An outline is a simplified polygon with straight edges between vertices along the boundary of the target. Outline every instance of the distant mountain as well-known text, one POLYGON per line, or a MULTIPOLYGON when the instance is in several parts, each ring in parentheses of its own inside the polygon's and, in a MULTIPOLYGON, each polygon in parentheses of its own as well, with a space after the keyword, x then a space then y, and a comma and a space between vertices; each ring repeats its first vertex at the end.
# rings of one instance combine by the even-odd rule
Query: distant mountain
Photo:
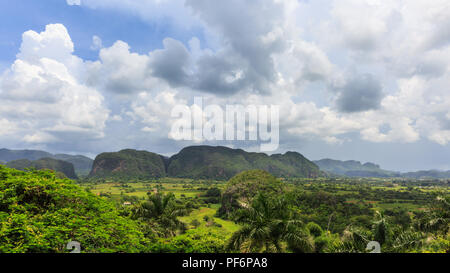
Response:
POLYGON ((0 149, 0 160, 4 162, 8 162, 10 161, 22 159, 35 160, 46 157, 48 158, 53 156, 53 155, 47 152, 38 150, 18 150, 0 149))
POLYGON ((450 171, 449 171, 429 170, 427 171, 422 171, 412 172, 402 173, 402 175, 403 177, 420 179, 421 178, 425 178, 444 179, 450 179, 450 171))
POLYGON ((228 179, 243 171, 257 169, 264 170, 277 177, 316 177, 321 175, 320 168, 300 154, 295 152, 290 152, 283 154, 268 155, 263 153, 257 153, 247 152, 241 149, 233 149, 225 147, 201 146, 191 146, 183 149, 177 154, 170 158, 167 172, 168 176, 177 177, 208 179, 220 179, 218 180, 228 179))
POLYGON ((396 177, 400 176, 400 173, 381 169, 379 165, 369 162, 361 165, 361 162, 352 160, 347 161, 343 161, 330 159, 321 159, 323 160, 313 161, 313 162, 318 165, 321 170, 326 172, 330 174, 346 176, 353 177, 379 177, 381 178, 396 177))
POLYGON ((166 176, 164 158, 160 155, 145 151, 140 151, 129 149, 118 151, 99 154, 95 159, 89 177, 94 178, 113 178, 122 179, 137 178, 141 179, 150 178, 157 178, 166 176))
POLYGON ((42 169, 48 169, 63 173, 67 178, 73 179, 77 179, 77 175, 75 173, 73 164, 68 162, 51 158, 40 158, 42 159, 34 160, 22 159, 9 161, 7 164, 8 167, 20 170, 24 170, 32 167, 39 170, 42 169))
POLYGON ((0 149, 0 162, 6 163, 10 161, 16 160, 25 159, 32 161, 37 160, 43 158, 51 158, 65 161, 74 164, 75 172, 79 175, 87 175, 90 171, 92 167, 93 160, 87 157, 80 155, 57 154, 55 155, 44 151, 36 150, 18 150, 0 149))
POLYGON ((85 156, 81 155, 77 155, 59 154, 55 154, 52 158, 65 161, 73 164, 76 172, 79 175, 88 175, 92 168, 92 167, 94 160, 85 156))

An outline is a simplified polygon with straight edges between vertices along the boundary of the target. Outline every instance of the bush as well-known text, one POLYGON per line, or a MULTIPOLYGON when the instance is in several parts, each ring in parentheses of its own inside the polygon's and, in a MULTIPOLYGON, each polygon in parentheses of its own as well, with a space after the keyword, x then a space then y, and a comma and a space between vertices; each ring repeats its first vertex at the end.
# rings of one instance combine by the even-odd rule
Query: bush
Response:
POLYGON ((225 252, 225 247, 226 239, 222 234, 209 231, 202 229, 190 229, 185 234, 170 238, 166 239, 160 239, 154 244, 150 247, 150 251, 154 253, 221 253, 225 252))
POLYGON ((147 242, 137 224, 128 218, 121 216, 114 204, 87 191, 67 179, 58 179, 53 171, 38 171, 26 172, 10 169, 0 165, 0 252, 4 253, 11 252, 27 253, 34 252, 46 253, 53 252, 66 252, 65 247, 69 241, 79 241, 83 252, 139 252, 144 251, 147 242))

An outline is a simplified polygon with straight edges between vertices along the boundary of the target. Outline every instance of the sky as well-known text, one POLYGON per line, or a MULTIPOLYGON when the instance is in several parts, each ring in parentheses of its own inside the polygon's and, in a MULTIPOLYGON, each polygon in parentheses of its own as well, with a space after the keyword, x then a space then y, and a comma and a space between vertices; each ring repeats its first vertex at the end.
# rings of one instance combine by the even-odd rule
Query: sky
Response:
POLYGON ((174 121, 170 111, 174 106, 182 104, 192 105, 194 97, 202 97, 207 104, 280 105, 280 145, 276 153, 296 151, 313 160, 328 158, 378 163, 385 169, 404 171, 431 169, 450 170, 450 2, 446 0, 391 0, 235 0, 221 1, 199 0, 17 0, 13 2, 0 0, 0 146, 12 149, 41 149, 57 153, 83 154, 93 157, 98 153, 132 148, 170 155, 189 145, 224 145, 253 151, 258 146, 248 142, 220 142, 178 141, 170 137, 170 128, 174 121))

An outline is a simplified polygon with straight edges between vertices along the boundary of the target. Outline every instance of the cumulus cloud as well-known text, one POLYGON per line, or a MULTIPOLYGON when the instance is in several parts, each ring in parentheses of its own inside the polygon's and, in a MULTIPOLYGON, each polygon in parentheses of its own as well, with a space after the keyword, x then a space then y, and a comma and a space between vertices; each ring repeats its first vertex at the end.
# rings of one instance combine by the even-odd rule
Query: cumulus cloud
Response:
POLYGON ((296 143, 302 138, 320 139, 328 143, 337 144, 353 140, 355 135, 366 141, 379 143, 394 142, 414 143, 423 138, 446 146, 450 141, 450 94, 447 86, 450 81, 449 2, 444 0, 390 1, 354 0, 298 1, 211 1, 203 0, 169 1, 163 0, 127 1, 84 0, 82 4, 85 8, 110 9, 140 16, 144 21, 154 23, 159 20, 174 22, 176 28, 183 30, 194 26, 200 29, 198 37, 179 38, 168 37, 162 41, 162 47, 144 54, 135 52, 127 41, 118 41, 106 48, 99 37, 93 36, 91 49, 100 51, 98 60, 86 61, 74 55, 74 45, 63 25, 50 25, 42 32, 29 31, 24 33, 17 59, 0 78, 0 121, 2 138, 9 134, 21 135, 24 141, 31 143, 59 142, 77 138, 81 139, 100 138, 110 129, 109 139, 114 139, 114 130, 131 131, 120 141, 132 141, 135 133, 165 142, 170 126, 170 111, 174 105, 190 102, 194 96, 204 96, 212 104, 278 104, 281 110, 281 141, 296 143), (341 71, 358 71, 352 74, 341 71))
POLYGON ((73 44, 64 26, 59 24, 46 25, 46 30, 40 33, 28 31, 23 34, 23 39, 17 59, 5 73, 0 77, 0 114, 7 119, 9 123, 13 122, 23 137, 23 141, 33 143, 66 142, 75 140, 61 137, 66 131, 85 139, 103 138, 103 131, 108 114, 108 110, 104 106, 103 102, 104 98, 98 91, 83 84, 77 77, 81 72, 84 61, 73 55, 73 44))
POLYGON ((359 112, 371 110, 375 110, 379 108, 383 96, 381 83, 370 74, 366 74, 362 75, 358 75, 348 79, 344 86, 338 88, 337 106, 340 111, 350 113, 355 112, 359 112))
POLYGON ((183 84, 187 84, 188 76, 188 67, 190 58, 190 54, 184 45, 180 42, 170 38, 168 38, 163 41, 164 49, 156 50, 150 53, 150 65, 152 68, 152 72, 154 76, 159 77, 164 79, 171 84, 177 86, 183 84))
POLYGON ((148 55, 142 55, 130 52, 130 46, 125 42, 121 41, 117 41, 110 48, 101 48, 99 55, 99 60, 92 63, 88 63, 87 67, 89 74, 87 81, 90 85, 101 88, 107 92, 110 92, 118 94, 125 94, 136 93, 151 86, 151 71, 149 65, 149 59, 148 55))

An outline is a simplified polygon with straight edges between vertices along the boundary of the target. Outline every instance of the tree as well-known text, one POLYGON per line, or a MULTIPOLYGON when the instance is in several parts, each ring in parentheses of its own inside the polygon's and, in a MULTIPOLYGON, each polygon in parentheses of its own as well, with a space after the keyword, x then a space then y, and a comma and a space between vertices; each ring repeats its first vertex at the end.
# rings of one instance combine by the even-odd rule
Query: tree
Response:
POLYGON ((120 211, 112 203, 85 190, 69 179, 58 179, 54 171, 40 170, 34 170, 26 172, 10 169, 0 165, 0 253, 43 253, 66 252, 66 246, 69 241, 76 241, 80 243, 82 252, 144 252, 149 242, 144 236, 136 223, 127 217, 120 215, 120 211))
POLYGON ((446 198, 439 195, 432 204, 428 208, 426 216, 421 220, 417 224, 418 229, 427 232, 439 232, 443 234, 447 234, 450 229, 450 201, 448 197, 446 198))
POLYGON ((376 241, 380 243, 380 245, 384 245, 390 238, 390 231, 391 233, 390 227, 383 213, 377 211, 376 214, 378 218, 378 220, 374 221, 373 228, 373 237, 374 241, 376 241))
POLYGON ((312 239, 300 220, 296 217, 295 212, 290 206, 286 199, 282 197, 276 197, 270 198, 266 195, 260 193, 255 198, 249 207, 240 210, 236 212, 235 220, 243 225, 242 228, 233 234, 228 243, 227 248, 231 250, 239 250, 245 252, 283 252, 283 245, 287 245, 288 250, 296 252, 312 252, 314 248, 312 239))
POLYGON ((187 214, 188 211, 184 208, 178 207, 175 203, 175 196, 171 193, 165 194, 158 193, 154 194, 150 194, 147 201, 136 206, 133 211, 133 218, 141 220, 149 224, 151 229, 155 231, 164 237, 176 235, 179 232, 184 232, 186 228, 184 223, 180 221, 177 217, 187 214))

